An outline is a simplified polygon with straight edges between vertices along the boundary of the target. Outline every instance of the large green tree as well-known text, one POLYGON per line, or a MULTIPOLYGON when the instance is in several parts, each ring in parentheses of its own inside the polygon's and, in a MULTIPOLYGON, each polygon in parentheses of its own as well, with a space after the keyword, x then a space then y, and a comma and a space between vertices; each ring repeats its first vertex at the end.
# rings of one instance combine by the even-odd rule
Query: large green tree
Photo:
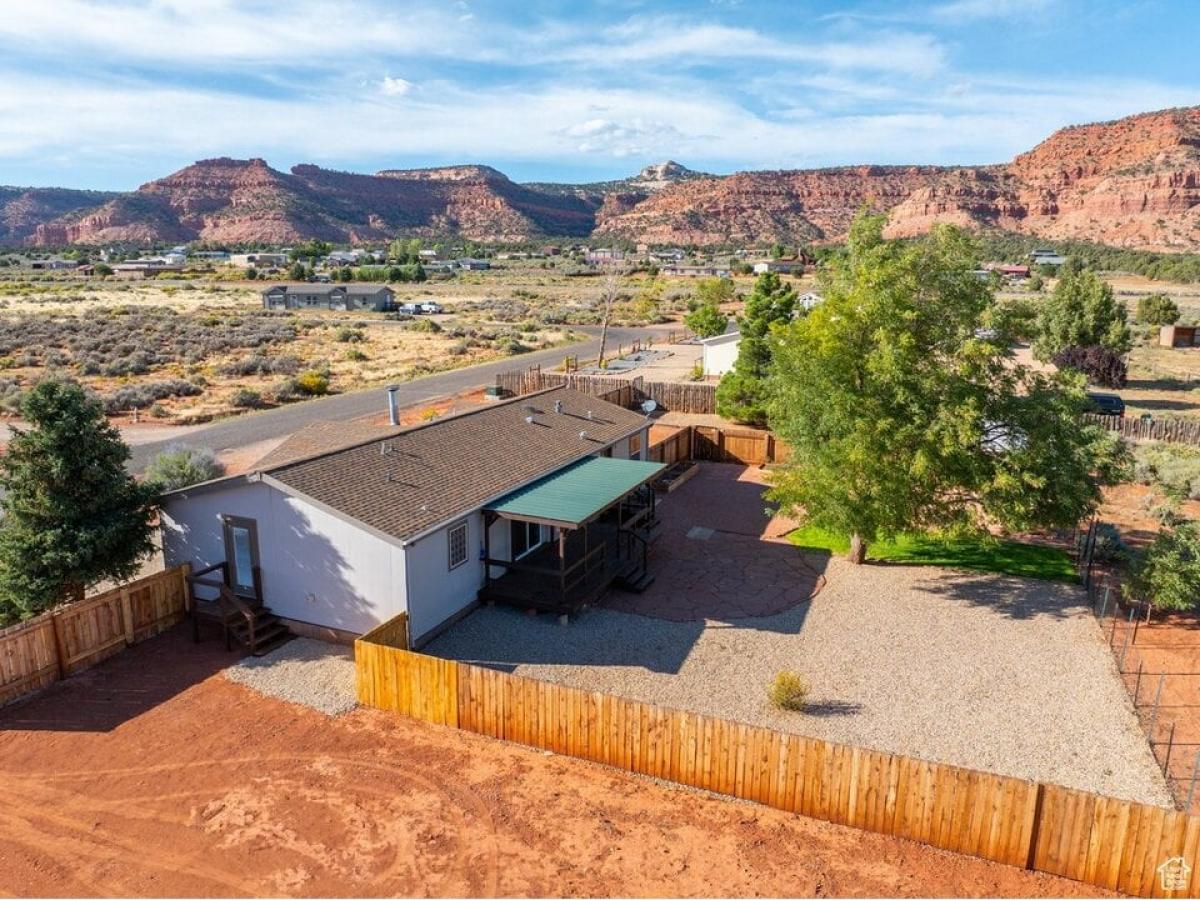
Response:
POLYGON ((1090 269, 1074 271, 1065 266, 1051 296, 1042 304, 1037 323, 1037 334, 1033 346, 1035 357, 1047 362, 1057 353, 1068 347, 1104 347, 1118 354, 1126 353, 1133 347, 1125 305, 1116 299, 1111 286, 1090 269))
POLYGON ((124 467, 131 454, 117 431, 106 421, 101 401, 72 381, 44 380, 30 390, 22 405, 22 416, 29 428, 15 428, 6 452, 0 459, 0 484, 6 492, 0 504, 0 622, 21 620, 64 601, 81 599, 87 587, 106 579, 125 579, 135 575, 143 558, 153 551, 151 519, 156 492, 153 486, 139 485, 124 467))
POLYGON ((767 421, 768 380, 773 358, 773 328, 791 320, 795 309, 796 295, 792 285, 785 285, 775 273, 765 273, 757 279, 738 322, 740 335, 737 357, 733 369, 724 376, 718 386, 716 398, 718 414, 736 421, 756 425, 765 425, 767 421))
POLYGON ((791 447, 790 459, 775 475, 771 496, 807 522, 851 537, 851 560, 861 563, 871 540, 916 530, 978 529, 991 524, 1014 530, 1071 526, 1098 504, 1100 482, 1115 478, 1124 463, 1122 446, 1099 428, 1078 422, 1085 398, 1081 378, 1070 373, 1043 375, 1011 363, 1002 342, 988 338, 980 326, 993 302, 989 289, 972 274, 976 250, 961 230, 942 225, 918 242, 885 241, 882 217, 862 215, 853 223, 845 254, 826 265, 822 285, 824 303, 777 333, 771 388, 770 424, 791 447))
POLYGON ((1133 599, 1149 602, 1155 608, 1173 611, 1190 610, 1200 606, 1200 522, 1186 521, 1160 532, 1135 563, 1130 581, 1124 592, 1133 599))
POLYGON ((733 300, 735 296, 733 279, 713 277, 700 280, 697 284, 694 295, 689 302, 689 312, 684 319, 685 325, 699 337, 704 338, 716 336, 725 333, 729 319, 720 309, 721 304, 733 300))

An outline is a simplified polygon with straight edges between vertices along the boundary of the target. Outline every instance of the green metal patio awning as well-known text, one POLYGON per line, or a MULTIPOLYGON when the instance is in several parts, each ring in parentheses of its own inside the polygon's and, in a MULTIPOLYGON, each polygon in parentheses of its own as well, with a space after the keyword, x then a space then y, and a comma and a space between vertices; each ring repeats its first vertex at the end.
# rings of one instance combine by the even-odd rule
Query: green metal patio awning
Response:
POLYGON ((571 528, 578 527, 665 469, 665 464, 603 457, 589 457, 566 467, 527 486, 512 492, 485 508, 505 517, 523 519, 571 528))

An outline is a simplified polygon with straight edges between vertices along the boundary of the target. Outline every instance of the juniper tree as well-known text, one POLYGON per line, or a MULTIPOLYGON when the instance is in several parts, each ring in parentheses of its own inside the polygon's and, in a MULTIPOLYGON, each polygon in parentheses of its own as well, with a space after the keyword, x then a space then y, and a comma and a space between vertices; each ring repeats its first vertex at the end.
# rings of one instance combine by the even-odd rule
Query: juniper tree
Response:
POLYGON ((767 420, 767 379, 770 374, 773 355, 771 329, 790 320, 795 307, 796 296, 793 286, 784 284, 775 273, 765 273, 757 279, 738 323, 741 336, 733 369, 724 375, 718 386, 716 397, 718 414, 747 424, 764 425, 767 420))
POLYGON ((137 572, 140 562, 153 550, 151 518, 155 500, 155 488, 137 483, 124 467, 131 454, 116 429, 107 422, 101 401, 72 381, 45 380, 30 389, 20 409, 28 428, 15 428, 6 452, 0 459, 0 485, 6 493, 0 503, 0 622, 21 620, 64 601, 81 599, 87 587, 106 579, 127 579, 137 572))

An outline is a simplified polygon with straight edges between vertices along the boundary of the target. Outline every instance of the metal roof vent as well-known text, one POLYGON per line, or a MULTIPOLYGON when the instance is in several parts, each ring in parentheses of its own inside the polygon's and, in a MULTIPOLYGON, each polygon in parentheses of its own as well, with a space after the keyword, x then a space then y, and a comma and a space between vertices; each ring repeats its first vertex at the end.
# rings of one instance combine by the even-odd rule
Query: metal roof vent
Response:
POLYGON ((563 405, 561 400, 556 400, 554 406, 554 410, 556 414, 561 414, 563 411, 563 405))
POLYGON ((593 412, 591 409, 587 410, 587 418, 589 421, 593 420, 593 412))
POLYGON ((588 433, 585 429, 579 433, 580 440, 586 440, 588 437, 588 433))

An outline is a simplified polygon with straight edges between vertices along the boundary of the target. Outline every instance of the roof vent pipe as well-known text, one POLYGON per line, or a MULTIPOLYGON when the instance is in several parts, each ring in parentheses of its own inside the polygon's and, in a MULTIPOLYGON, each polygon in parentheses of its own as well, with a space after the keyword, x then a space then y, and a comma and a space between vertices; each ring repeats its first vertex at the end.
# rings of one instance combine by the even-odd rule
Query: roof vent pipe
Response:
POLYGON ((563 411, 563 405, 561 400, 556 400, 554 406, 554 410, 556 414, 561 414, 563 411))
POLYGON ((387 387, 389 420, 392 426, 399 426, 400 422, 398 403, 398 395, 399 385, 391 385, 387 387))

